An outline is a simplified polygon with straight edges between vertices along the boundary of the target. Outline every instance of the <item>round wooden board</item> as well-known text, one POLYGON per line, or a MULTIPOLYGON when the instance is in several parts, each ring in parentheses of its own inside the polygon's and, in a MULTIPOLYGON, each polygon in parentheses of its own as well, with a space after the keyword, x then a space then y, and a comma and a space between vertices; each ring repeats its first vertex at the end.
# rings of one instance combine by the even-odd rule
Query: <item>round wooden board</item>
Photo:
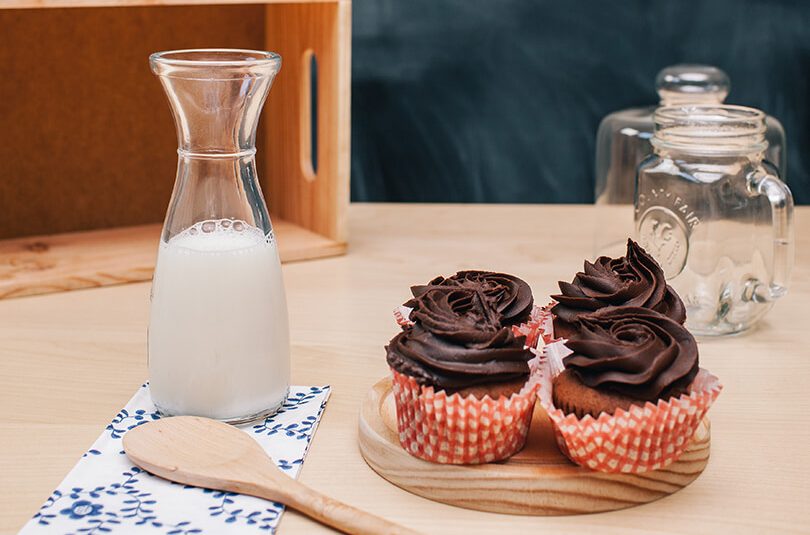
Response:
POLYGON ((690 446, 679 459, 664 469, 636 475, 599 473, 574 465, 558 450, 548 416, 540 406, 536 406, 526 447, 516 455, 504 462, 481 465, 462 466, 435 464, 410 456, 399 444, 394 403, 390 377, 378 382, 369 392, 361 407, 359 422, 359 442, 361 453, 371 468, 388 481, 415 494, 440 502, 477 510, 524 515, 563 515, 611 511, 650 502, 678 491, 696 479, 707 465, 710 447, 710 436, 708 419, 699 427, 690 446))

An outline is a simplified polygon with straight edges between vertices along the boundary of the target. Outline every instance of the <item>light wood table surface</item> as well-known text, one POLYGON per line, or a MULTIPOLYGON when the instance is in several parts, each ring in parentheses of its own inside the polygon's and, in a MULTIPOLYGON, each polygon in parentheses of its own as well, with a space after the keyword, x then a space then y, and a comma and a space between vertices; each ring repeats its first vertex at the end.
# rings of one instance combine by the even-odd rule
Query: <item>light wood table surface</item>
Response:
MULTIPOLYGON (((529 281, 539 302, 556 290, 557 279, 569 280, 591 253, 592 233, 598 214, 592 206, 388 205, 352 205, 350 212, 350 253, 344 257, 284 265, 293 345, 293 384, 331 384, 334 390, 300 476, 303 482, 352 504, 427 533, 708 533, 810 532, 810 249, 810 207, 796 209, 797 254, 790 295, 776 305, 759 328, 743 336, 700 342, 701 363, 724 381, 724 391, 712 409, 712 457, 704 474, 687 489, 653 503, 618 512, 568 517, 520 517, 471 511, 427 501, 389 484, 366 467, 356 443, 358 408, 369 387, 387 373, 383 346, 397 331, 390 311, 409 296, 408 286, 464 268, 483 268, 514 273, 529 281)), ((0 533, 14 533, 31 516, 147 376, 145 349, 149 285, 138 284, 0 301, 0 533)), ((285 513, 280 529, 281 534, 327 531, 294 512, 285 513)))

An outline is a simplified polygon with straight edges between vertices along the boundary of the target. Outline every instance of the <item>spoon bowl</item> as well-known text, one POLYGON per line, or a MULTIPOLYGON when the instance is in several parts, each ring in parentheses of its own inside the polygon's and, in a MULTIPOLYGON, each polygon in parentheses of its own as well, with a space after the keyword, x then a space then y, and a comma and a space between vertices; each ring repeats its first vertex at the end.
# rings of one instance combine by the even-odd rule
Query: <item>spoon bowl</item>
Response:
POLYGON ((180 416, 161 419, 143 424, 127 432, 123 439, 124 450, 131 460, 146 471, 163 478, 184 484, 250 495, 285 504, 325 524, 347 533, 390 534, 415 534, 415 532, 330 498, 302 484, 283 473, 255 440, 239 429, 218 421, 194 416, 180 416))

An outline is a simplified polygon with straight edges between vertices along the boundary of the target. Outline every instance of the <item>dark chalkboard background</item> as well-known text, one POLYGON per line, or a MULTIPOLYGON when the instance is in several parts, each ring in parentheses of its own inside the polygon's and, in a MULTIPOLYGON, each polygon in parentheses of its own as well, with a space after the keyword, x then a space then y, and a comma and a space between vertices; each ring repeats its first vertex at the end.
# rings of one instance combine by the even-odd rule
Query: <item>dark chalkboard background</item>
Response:
POLYGON ((352 185, 353 201, 521 202, 591 202, 593 198, 593 169, 596 129, 602 117, 614 110, 657 102, 653 79, 660 68, 677 63, 708 63, 724 69, 733 81, 727 102, 758 107, 780 119, 788 133, 788 180, 797 202, 810 204, 810 1, 720 0, 687 1, 644 0, 622 1, 588 0, 353 0, 352 185))

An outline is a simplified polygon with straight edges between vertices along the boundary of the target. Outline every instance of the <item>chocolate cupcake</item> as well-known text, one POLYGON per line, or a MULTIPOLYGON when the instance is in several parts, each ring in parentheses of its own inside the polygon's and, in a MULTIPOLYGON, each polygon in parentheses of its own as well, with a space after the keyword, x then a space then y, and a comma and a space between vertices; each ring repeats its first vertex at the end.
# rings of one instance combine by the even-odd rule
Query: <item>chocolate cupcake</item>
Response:
POLYGON ((540 403, 549 415, 559 447, 574 463, 600 472, 637 474, 666 467, 682 455, 722 388, 717 377, 698 366, 698 352, 694 338, 680 323, 654 310, 638 307, 607 307, 587 315, 581 315, 576 323, 578 331, 566 341, 554 341, 546 347, 546 360, 538 373, 541 377, 540 403), (556 362, 567 350, 572 353, 556 362))
POLYGON ((558 303, 551 309, 554 316, 554 333, 556 337, 569 338, 576 330, 575 323, 580 316, 608 307, 624 306, 643 307, 660 313, 682 325, 686 318, 685 308, 680 298, 666 282, 663 271, 655 260, 633 240, 628 239, 626 256, 614 259, 604 256, 600 257, 593 263, 585 261, 583 272, 578 272, 571 283, 559 282, 561 294, 550 296, 558 303))
MULTIPOLYGON (((502 392, 505 384, 513 385, 516 392, 525 383, 529 373, 528 361, 534 357, 533 353, 524 347, 525 337, 514 335, 510 327, 502 323, 503 317, 492 300, 479 288, 469 286, 436 285, 419 292, 417 297, 408 303, 413 307, 410 318, 414 323, 393 338, 386 348, 388 364, 396 371, 412 377, 421 385, 429 385, 452 394, 469 387, 487 385, 502 392)), ((479 393, 486 393, 486 389, 479 389, 479 393)))
POLYGON ((527 285, 515 276, 483 272, 462 272, 453 277, 434 279, 429 285, 413 287, 414 298, 405 305, 412 308, 409 318, 413 324, 404 326, 386 347, 387 361, 392 371, 400 440, 406 451, 418 457, 439 463, 474 464, 503 459, 517 452, 524 444, 534 404, 536 384, 532 382, 529 361, 536 357, 525 345, 525 337, 515 335, 511 326, 531 310, 532 298, 527 285))
POLYGON ((685 394, 698 372, 698 349, 694 338, 681 324, 653 310, 637 307, 603 308, 589 315, 580 316, 577 323, 577 331, 564 343, 573 353, 563 359, 565 370, 553 380, 553 400, 556 407, 581 418, 589 414, 595 418, 604 412, 612 415, 619 408, 627 410, 634 405, 642 406, 647 402, 655 403, 685 394))

